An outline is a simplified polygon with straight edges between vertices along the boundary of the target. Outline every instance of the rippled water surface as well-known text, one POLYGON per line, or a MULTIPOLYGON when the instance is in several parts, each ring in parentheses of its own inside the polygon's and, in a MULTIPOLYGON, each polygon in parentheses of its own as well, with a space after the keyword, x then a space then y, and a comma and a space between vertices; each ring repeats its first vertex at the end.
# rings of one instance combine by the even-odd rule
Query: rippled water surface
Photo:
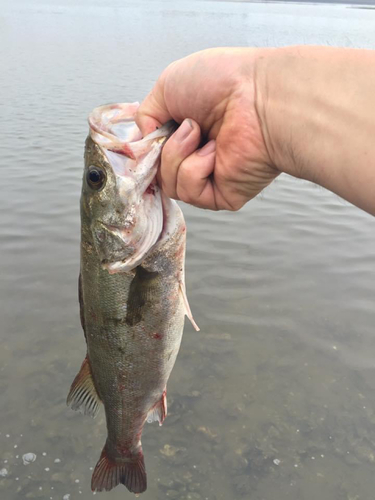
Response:
MULTIPOLYGON (((202 332, 197 333, 187 324, 180 354, 168 385, 169 415, 163 427, 146 426, 143 441, 150 484, 143 499, 274 500, 368 500, 375 497, 375 344, 374 321, 375 277, 375 220, 320 188, 284 176, 239 213, 209 213, 183 205, 188 227, 187 284, 190 303, 202 332)), ((79 320, 77 294, 79 259, 79 199, 86 118, 91 109, 102 103, 142 99, 166 64, 195 50, 218 45, 276 45, 314 43, 375 48, 375 11, 336 5, 191 1, 49 0, 0 2, 0 148, 1 182, 0 211, 0 374, 0 500, 37 499, 91 499, 90 476, 105 440, 103 414, 94 421, 65 407, 67 390, 86 352, 79 320), (24 466, 22 455, 34 452, 37 460, 24 466)), ((104 499, 132 498, 122 486, 100 496, 104 499)))

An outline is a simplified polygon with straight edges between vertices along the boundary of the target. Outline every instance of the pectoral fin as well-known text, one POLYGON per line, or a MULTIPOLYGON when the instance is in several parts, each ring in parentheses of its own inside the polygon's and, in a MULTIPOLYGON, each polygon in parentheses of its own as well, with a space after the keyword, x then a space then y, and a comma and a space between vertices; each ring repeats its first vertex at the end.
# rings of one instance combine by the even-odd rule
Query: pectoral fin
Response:
POLYGON ((95 388, 92 376, 90 364, 87 355, 82 364, 79 372, 72 383, 67 399, 67 405, 71 407, 74 410, 80 411, 86 415, 89 415, 95 418, 99 410, 99 404, 101 401, 95 388))
POLYGON ((192 324, 192 325, 196 331, 200 331, 200 329, 196 323, 192 315, 192 314, 188 301, 186 293, 185 284, 182 282, 180 282, 180 292, 185 308, 185 313, 187 317, 188 317, 192 324))

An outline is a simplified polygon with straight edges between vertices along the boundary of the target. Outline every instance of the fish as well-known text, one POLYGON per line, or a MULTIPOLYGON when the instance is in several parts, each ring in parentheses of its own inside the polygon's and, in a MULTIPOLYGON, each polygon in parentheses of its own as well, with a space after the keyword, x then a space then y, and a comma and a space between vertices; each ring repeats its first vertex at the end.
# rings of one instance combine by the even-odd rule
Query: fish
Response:
POLYGON ((93 491, 108 491, 122 483, 131 493, 139 494, 147 489, 147 478, 141 440, 144 423, 157 421, 162 424, 167 415, 167 383, 180 348, 185 316, 189 317, 195 329, 199 330, 192 316, 186 295, 185 278, 185 266, 186 226, 182 212, 177 203, 166 196, 157 184, 156 177, 164 144, 176 128, 175 122, 169 122, 143 138, 134 120, 139 103, 118 103, 97 107, 89 116, 89 134, 86 140, 80 209, 81 215, 81 247, 79 286, 80 319, 87 345, 87 352, 78 374, 73 381, 67 399, 68 406, 92 417, 104 406, 108 434, 104 447, 92 475, 91 486, 93 491))

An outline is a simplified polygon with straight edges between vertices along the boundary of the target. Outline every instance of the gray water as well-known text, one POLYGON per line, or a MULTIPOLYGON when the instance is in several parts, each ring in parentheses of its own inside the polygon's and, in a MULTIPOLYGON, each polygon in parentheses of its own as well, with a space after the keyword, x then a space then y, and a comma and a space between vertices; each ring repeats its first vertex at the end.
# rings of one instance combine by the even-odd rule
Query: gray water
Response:
MULTIPOLYGON (((374 320, 375 278, 375 219, 319 187, 283 176, 239 213, 209 213, 182 204, 188 226, 187 287, 191 307, 202 331, 197 334, 187 322, 181 350, 168 387, 169 415, 162 428, 148 424, 143 437, 149 486, 144 499, 242 500, 371 500, 375 494, 375 343, 374 320)), ((66 394, 86 352, 77 305, 77 278, 79 266, 79 200, 84 140, 87 132, 86 118, 92 108, 107 102, 142 100, 161 71, 170 61, 202 48, 221 45, 268 46, 306 43, 375 48, 375 11, 340 5, 192 1, 18 0, 12 3, 0 0, 0 162, 1 184, 0 209, 0 395, 0 500, 38 499, 91 499, 90 477, 105 440, 103 412, 95 421, 65 408, 66 394), (35 452, 36 461, 24 466, 21 455, 35 452)), ((121 486, 100 498, 114 500, 133 497, 121 486)))

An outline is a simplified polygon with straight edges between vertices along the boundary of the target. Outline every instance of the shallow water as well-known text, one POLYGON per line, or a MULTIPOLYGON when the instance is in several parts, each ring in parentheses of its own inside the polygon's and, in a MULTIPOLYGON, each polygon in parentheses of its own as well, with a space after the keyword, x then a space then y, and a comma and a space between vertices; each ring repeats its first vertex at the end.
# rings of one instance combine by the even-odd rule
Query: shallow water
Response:
MULTIPOLYGON (((188 227, 187 284, 191 307, 202 331, 197 334, 187 322, 182 347, 168 387, 169 415, 163 427, 147 425, 143 440, 150 486, 142 499, 277 500, 367 500, 374 497, 375 427, 375 379, 374 286, 375 220, 321 188, 283 176, 239 213, 210 213, 183 205, 188 227)), ((77 292, 79 257, 79 199, 84 138, 87 132, 86 117, 93 107, 104 103, 142 99, 164 67, 173 60, 198 49, 220 45, 279 45, 313 43, 375 48, 375 11, 335 5, 191 1, 26 1, 0 2, 0 105, 1 119, 0 276, 0 374, 0 499, 92 499, 90 488, 91 468, 95 465, 105 440, 103 413, 94 421, 65 408, 66 394, 86 351, 79 322, 77 292), (22 455, 36 453, 36 461, 24 466, 22 455)), ((132 498, 123 487, 100 495, 104 499, 132 498)))

